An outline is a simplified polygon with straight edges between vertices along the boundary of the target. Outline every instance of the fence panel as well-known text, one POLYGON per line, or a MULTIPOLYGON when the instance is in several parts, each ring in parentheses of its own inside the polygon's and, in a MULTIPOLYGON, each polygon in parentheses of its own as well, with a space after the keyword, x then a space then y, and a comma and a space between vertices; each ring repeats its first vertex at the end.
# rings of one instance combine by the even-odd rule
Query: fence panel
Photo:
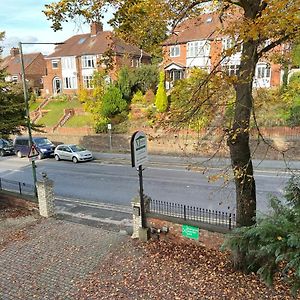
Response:
POLYGON ((236 226, 236 218, 235 214, 229 212, 225 212, 207 209, 205 209, 198 207, 180 204, 162 201, 151 199, 149 199, 148 213, 152 213, 167 216, 198 222, 227 228, 230 230, 236 226))
POLYGON ((16 192, 20 194, 29 195, 34 195, 34 185, 22 182, 10 180, 2 178, 0 178, 0 190, 8 191, 12 192, 16 192))

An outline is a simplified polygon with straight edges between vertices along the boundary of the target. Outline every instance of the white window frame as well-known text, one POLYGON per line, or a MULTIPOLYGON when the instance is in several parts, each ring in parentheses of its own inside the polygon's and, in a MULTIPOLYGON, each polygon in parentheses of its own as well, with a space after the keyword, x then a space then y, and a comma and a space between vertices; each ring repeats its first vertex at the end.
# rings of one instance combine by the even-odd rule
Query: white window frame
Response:
POLYGON ((81 57, 81 62, 83 70, 84 69, 95 69, 96 67, 96 56, 92 55, 85 55, 81 57))
POLYGON ((51 61, 52 65, 52 69, 58 69, 59 65, 59 60, 53 60, 51 61), (53 65, 57 64, 56 65, 56 66, 53 65))
POLYGON ((237 73, 239 69, 240 65, 236 64, 227 64, 229 65, 225 65, 225 71, 228 76, 233 76, 237 75, 237 73))
POLYGON ((269 64, 257 64, 256 69, 255 75, 257 76, 254 76, 258 79, 266 79, 271 77, 271 69, 269 64))
POLYGON ((188 42, 187 45, 187 58, 201 58, 209 56, 209 49, 210 45, 208 41, 204 40, 200 40, 202 41, 196 41, 188 42))
POLYGON ((62 57, 61 60, 62 69, 67 70, 76 70, 76 64, 75 57, 71 56, 69 57, 62 57))
POLYGON ((174 46, 170 46, 170 57, 179 57, 180 55, 180 45, 172 45, 174 46))
POLYGON ((84 75, 83 78, 83 84, 84 88, 88 89, 92 89, 94 88, 92 83, 93 77, 92 75, 84 75))
POLYGON ((69 77, 65 76, 67 77, 63 77, 63 85, 64 89, 77 89, 77 84, 76 77, 72 76, 67 76, 69 77))

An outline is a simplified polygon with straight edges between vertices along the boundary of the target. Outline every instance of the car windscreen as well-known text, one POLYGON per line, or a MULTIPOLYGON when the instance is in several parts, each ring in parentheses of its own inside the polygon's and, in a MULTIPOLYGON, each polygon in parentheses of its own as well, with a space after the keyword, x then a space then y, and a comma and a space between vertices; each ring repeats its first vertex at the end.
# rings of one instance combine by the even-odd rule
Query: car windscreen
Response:
POLYGON ((38 145, 52 145, 52 143, 46 138, 35 138, 34 141, 35 144, 38 145))
POLYGON ((86 149, 80 146, 76 145, 74 145, 70 146, 70 147, 73 152, 76 152, 85 151, 86 149))
POLYGON ((2 141, 4 146, 12 146, 12 143, 9 141, 3 139, 2 141))

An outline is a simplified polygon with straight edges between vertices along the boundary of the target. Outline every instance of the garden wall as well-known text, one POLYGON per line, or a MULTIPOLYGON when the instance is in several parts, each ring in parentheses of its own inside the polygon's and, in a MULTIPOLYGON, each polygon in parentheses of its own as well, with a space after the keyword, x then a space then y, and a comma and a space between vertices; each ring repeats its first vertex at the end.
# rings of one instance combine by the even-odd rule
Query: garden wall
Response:
MULTIPOLYGON (((218 151, 217 157, 229 157, 228 148, 225 141, 222 141, 221 134, 203 132, 197 133, 182 132, 168 133, 149 131, 145 131, 148 137, 148 146, 150 154, 168 154, 181 156, 188 155, 207 156, 214 155, 217 149, 218 151)), ((260 141, 259 145, 253 133, 251 143, 251 147, 254 153, 254 158, 263 159, 282 159, 282 154, 272 148, 275 147, 285 153, 286 159, 296 160, 300 159, 300 127, 293 128, 283 127, 277 127, 273 128, 261 128, 261 132, 269 144, 260 141)), ((108 134, 95 134, 90 128, 81 128, 79 129, 62 127, 53 133, 50 129, 46 129, 45 135, 56 144, 65 143, 71 143, 80 144, 88 148, 93 151, 105 152, 110 151, 108 134)), ((130 142, 131 134, 112 134, 112 152, 130 152, 130 142)))

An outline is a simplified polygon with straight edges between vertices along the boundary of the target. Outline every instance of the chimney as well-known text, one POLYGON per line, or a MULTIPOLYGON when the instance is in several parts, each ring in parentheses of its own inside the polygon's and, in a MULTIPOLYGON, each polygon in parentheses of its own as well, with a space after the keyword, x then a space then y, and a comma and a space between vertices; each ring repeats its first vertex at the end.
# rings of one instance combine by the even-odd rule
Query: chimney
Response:
POLYGON ((100 22, 92 22, 90 26, 91 34, 91 36, 96 36, 98 33, 103 31, 103 24, 100 22))
POLYGON ((20 54, 19 49, 20 48, 15 48, 14 46, 12 49, 11 47, 10 54, 10 55, 14 57, 20 54))

